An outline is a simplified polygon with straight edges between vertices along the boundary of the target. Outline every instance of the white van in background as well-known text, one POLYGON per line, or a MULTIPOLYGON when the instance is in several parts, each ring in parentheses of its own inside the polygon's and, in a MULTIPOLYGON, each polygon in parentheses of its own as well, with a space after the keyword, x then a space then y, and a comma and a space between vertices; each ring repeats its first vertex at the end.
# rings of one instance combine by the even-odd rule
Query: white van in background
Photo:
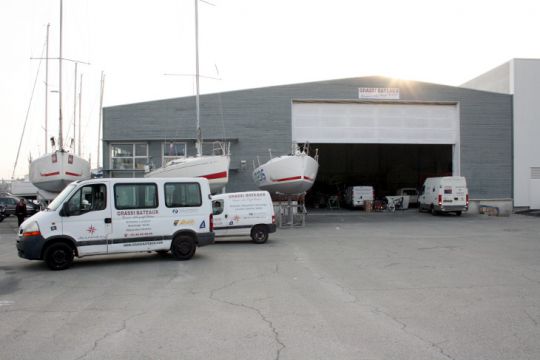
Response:
POLYGON ((68 268, 72 263, 74 257, 119 253, 156 251, 160 253, 171 252, 178 260, 189 260, 195 253, 196 247, 214 243, 210 188, 207 180, 202 178, 169 178, 165 179, 141 178, 109 178, 80 181, 69 184, 49 205, 46 209, 34 215, 21 224, 17 243, 18 255, 23 258, 44 260, 51 269, 60 270, 68 268))
POLYGON ((427 178, 423 185, 418 198, 420 211, 426 210, 434 214, 442 212, 454 212, 459 216, 462 212, 468 210, 469 202, 469 195, 465 178, 460 176, 452 176, 450 177, 441 177, 427 178))
POLYGON ((252 191, 250 192, 243 192, 219 194, 212 196, 214 223, 214 230, 216 237, 237 236, 246 235, 251 237, 253 242, 260 244, 265 243, 268 238, 268 234, 276 231, 276 224, 274 210, 272 200, 268 191, 252 191))
POLYGON ((374 190, 372 186, 351 186, 346 188, 344 200, 346 207, 364 207, 364 201, 374 201, 374 190))
POLYGON ((396 195, 398 196, 402 196, 404 199, 403 204, 403 208, 414 207, 418 206, 418 190, 414 188, 401 188, 396 191, 396 195), (408 202, 404 201, 408 198, 408 202))

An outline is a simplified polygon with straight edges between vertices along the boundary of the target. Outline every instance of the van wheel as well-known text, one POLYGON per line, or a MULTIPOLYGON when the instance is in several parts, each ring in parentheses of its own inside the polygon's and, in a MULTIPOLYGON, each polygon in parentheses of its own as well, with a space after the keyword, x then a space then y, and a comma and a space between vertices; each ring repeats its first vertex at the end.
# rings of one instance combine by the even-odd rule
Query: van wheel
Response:
POLYGON ((254 243, 261 244, 265 243, 267 241, 268 237, 268 232, 265 226, 263 226, 259 225, 254 227, 251 232, 251 237, 254 243))
POLYGON ((186 235, 179 235, 173 239, 171 247, 171 252, 177 260, 187 260, 191 259, 194 255, 196 251, 196 243, 192 236, 186 235))
POLYGON ((56 243, 51 245, 47 248, 45 252, 44 259, 46 263, 51 270, 62 270, 66 269, 70 267, 73 261, 74 255, 73 249, 68 245, 64 243, 56 243))

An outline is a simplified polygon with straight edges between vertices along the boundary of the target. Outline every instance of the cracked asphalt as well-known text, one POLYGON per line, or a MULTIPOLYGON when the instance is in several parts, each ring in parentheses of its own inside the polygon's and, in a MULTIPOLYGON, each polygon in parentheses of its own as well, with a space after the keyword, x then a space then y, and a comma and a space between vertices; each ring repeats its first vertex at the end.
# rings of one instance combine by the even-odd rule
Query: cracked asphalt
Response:
POLYGON ((71 270, 50 272, 42 262, 18 259, 15 246, 16 221, 12 216, 0 224, 0 359, 370 359, 490 359, 540 359, 540 223, 537 218, 518 215, 497 218, 480 215, 436 216, 409 211, 389 214, 336 211, 310 213, 305 228, 278 230, 264 246, 244 241, 227 241, 199 249, 193 260, 181 262, 152 253, 91 257, 76 260, 71 270))

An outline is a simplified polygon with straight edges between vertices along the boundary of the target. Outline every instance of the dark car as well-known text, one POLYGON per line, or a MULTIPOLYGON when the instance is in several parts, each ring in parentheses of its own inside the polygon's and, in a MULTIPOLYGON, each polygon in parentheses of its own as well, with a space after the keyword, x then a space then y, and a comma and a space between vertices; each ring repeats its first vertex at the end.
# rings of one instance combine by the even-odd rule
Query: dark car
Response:
POLYGON ((27 210, 27 215, 30 216, 31 216, 40 211, 41 211, 41 209, 40 205, 36 203, 32 200, 26 200, 27 210))
MULTIPOLYGON (((5 209, 5 213, 6 217, 11 215, 15 215, 15 212, 17 204, 20 200, 19 198, 12 196, 2 196, 0 199, 0 206, 3 206, 5 209)), ((25 200, 26 205, 27 209, 27 216, 30 216, 40 211, 40 206, 32 202, 32 200, 25 200)))
POLYGON ((5 207, 0 205, 0 222, 2 222, 6 216, 6 211, 5 207))
POLYGON ((19 201, 19 199, 15 197, 9 196, 2 196, 4 197, 0 197, 0 206, 3 206, 5 209, 6 216, 15 215, 15 212, 16 206, 19 201))

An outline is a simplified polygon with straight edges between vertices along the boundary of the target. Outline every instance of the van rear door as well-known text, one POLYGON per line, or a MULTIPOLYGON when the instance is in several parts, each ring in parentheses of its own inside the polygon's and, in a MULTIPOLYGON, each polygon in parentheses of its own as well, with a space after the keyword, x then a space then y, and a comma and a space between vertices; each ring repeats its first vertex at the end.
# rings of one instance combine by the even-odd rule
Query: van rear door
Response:
POLYGON ((67 201, 64 208, 67 212, 62 218, 63 234, 75 239, 79 256, 95 254, 106 254, 108 250, 107 247, 107 242, 112 233, 111 212, 111 198, 110 194, 105 183, 97 183, 81 186, 67 201))
POLYGON ((460 178, 450 178, 442 182, 441 186, 442 198, 443 205, 466 205, 466 200, 467 190, 465 182, 460 178))
POLYGON ((467 196, 468 190, 466 186, 462 185, 457 185, 456 187, 455 185, 455 190, 454 203, 456 203, 460 205, 462 205, 466 204, 467 200, 467 196))

